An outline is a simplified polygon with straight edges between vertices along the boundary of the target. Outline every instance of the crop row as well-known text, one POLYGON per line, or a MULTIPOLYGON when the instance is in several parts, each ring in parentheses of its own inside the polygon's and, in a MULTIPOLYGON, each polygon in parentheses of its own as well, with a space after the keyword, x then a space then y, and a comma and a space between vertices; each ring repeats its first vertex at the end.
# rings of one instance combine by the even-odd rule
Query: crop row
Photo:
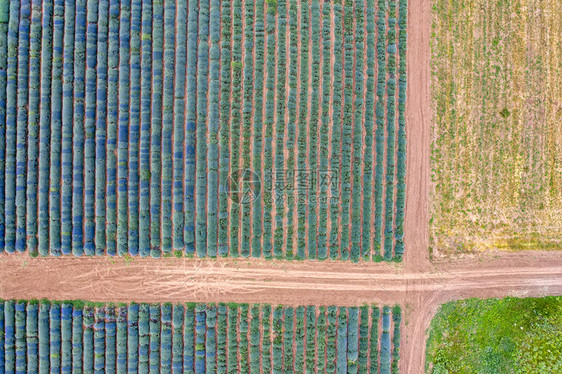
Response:
POLYGON ((401 315, 400 308, 354 307, 326 307, 304 306, 292 307, 238 304, 131 304, 127 305, 87 304, 80 302, 0 301, 0 371, 5 372, 138 372, 236 373, 285 372, 312 373, 320 372, 379 373, 398 373, 401 315))
POLYGON ((23 0, 3 2, 0 24, 0 164, 0 249, 9 252, 29 250, 33 255, 168 255, 253 257, 301 259, 399 260, 404 252, 406 51, 407 0, 320 1, 278 0, 180 2, 139 0, 23 0))

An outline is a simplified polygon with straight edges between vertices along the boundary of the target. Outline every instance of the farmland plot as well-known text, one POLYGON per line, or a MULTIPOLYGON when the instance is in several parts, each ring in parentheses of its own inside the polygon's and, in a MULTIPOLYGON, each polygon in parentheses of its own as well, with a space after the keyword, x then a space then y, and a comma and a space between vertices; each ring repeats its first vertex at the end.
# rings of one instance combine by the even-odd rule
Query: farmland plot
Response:
POLYGON ((0 303, 0 371, 5 372, 71 372, 137 372, 246 373, 299 373, 336 372, 365 373, 369 372, 398 373, 400 339, 401 311, 399 307, 326 307, 304 306, 292 307, 238 304, 119 304, 85 304, 81 302, 5 301, 0 303))
POLYGON ((236 0, 220 1, 75 0, 1 0, 0 13, 0 91, 0 233, 0 251, 28 251, 33 255, 168 255, 254 257, 298 259, 401 260, 404 251, 406 51, 407 1, 236 0))
POLYGON ((560 7, 549 1, 434 1, 432 47, 434 124, 432 134, 432 202, 431 243, 434 253, 446 254, 491 249, 560 249, 562 245, 562 127, 561 44, 560 7))

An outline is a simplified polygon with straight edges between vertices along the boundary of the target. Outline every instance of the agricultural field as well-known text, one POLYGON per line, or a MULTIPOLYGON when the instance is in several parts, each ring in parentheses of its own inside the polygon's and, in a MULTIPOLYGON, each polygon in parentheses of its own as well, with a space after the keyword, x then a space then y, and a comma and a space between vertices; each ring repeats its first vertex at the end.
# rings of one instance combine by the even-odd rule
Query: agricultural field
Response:
POLYGON ((5 372, 111 372, 134 372, 235 373, 325 373, 343 372, 356 373, 397 373, 399 359, 401 312, 400 307, 322 307, 306 306, 292 307, 238 304, 123 304, 117 305, 76 302, 20 301, 5 301, 0 303, 0 371, 5 372))
POLYGON ((434 0, 432 9, 433 17, 431 52, 433 107, 431 196, 432 206, 430 227, 431 249, 436 255, 473 252, 491 249, 516 250, 553 250, 562 248, 562 125, 561 26, 562 8, 555 2, 535 0, 527 1, 448 1, 434 0))
POLYGON ((427 346, 426 373, 560 373, 562 369, 562 297, 545 297, 541 298, 471 299, 452 302, 443 305, 431 323, 427 346))
POLYGON ((1 0, 0 5, 0 143, 0 168, 4 176, 0 188, 0 251, 28 251, 33 255, 110 255, 153 256, 170 255, 284 258, 288 259, 401 260, 404 251, 406 50, 407 0, 360 0, 356 1, 286 0, 222 1, 75 0, 1 0))

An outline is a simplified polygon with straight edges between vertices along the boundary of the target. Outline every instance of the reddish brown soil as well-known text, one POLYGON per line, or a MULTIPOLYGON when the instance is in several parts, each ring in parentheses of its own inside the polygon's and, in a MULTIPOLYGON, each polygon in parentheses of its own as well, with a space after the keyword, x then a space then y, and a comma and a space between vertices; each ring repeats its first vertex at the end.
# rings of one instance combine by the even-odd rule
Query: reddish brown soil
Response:
POLYGON ((122 258, 96 257, 75 258, 71 257, 33 259, 24 254, 0 255, 0 299, 18 299, 47 298, 56 300, 75 299, 109 302, 186 302, 221 302, 225 301, 293 305, 358 305, 369 303, 392 305, 397 303, 403 305, 405 312, 400 364, 403 373, 422 373, 425 347, 425 331, 435 311, 442 302, 469 297, 534 296, 562 294, 562 255, 556 252, 526 252, 522 253, 506 253, 433 264, 429 272, 411 271, 406 257, 405 266, 385 263, 315 262, 311 261, 295 262, 226 259, 208 260, 165 258, 157 260, 136 258, 127 260, 122 258))

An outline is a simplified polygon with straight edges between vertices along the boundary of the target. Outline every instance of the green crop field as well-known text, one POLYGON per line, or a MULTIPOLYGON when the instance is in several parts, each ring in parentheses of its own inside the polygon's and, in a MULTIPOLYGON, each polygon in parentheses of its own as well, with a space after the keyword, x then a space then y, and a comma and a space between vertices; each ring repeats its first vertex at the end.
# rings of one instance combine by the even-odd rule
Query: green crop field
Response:
POLYGON ((404 252, 405 160, 406 44, 407 0, 322 1, 318 0, 189 1, 113 0, 0 0, 0 182, 0 251, 28 251, 34 255, 133 255, 157 257, 174 253, 203 257, 215 256, 365 261, 400 260, 404 252))
POLYGON ((398 372, 400 341, 401 307, 326 307, 304 306, 292 307, 264 305, 230 304, 110 304, 77 302, 21 301, 0 301, 0 372, 35 373, 57 372, 88 373, 162 372, 167 373, 310 373, 375 373, 388 374, 398 372))
POLYGON ((426 355, 426 372, 436 374, 451 373, 503 373, 554 374, 562 372, 562 297, 546 297, 540 298, 470 299, 447 303, 442 306, 431 323, 426 355))
POLYGON ((556 2, 540 0, 445 1, 434 0, 431 52, 433 102, 431 216, 430 234, 433 253, 447 254, 498 248, 507 250, 530 249, 562 249, 562 28, 561 24, 562 8, 556 2))

